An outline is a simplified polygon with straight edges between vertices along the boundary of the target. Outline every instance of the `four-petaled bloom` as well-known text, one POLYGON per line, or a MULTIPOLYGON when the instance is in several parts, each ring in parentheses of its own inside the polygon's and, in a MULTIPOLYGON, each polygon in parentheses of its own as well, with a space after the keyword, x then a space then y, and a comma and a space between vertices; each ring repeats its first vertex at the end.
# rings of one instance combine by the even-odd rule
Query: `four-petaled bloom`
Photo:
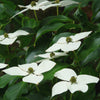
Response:
POLYGON ((28 10, 37 10, 42 9, 40 10, 45 10, 51 7, 54 7, 61 4, 55 4, 51 1, 45 0, 39 0, 38 2, 32 1, 31 4, 25 6, 21 5, 18 6, 21 8, 25 8, 25 9, 19 12, 13 16, 11 17, 13 18, 17 15, 22 13, 28 10))
POLYGON ((60 94, 69 90, 72 94, 73 93, 77 91, 80 91, 84 93, 85 91, 86 93, 88 89, 88 85, 86 84, 93 83, 97 83, 99 80, 99 78, 89 75, 76 75, 76 74, 73 70, 68 68, 65 68, 61 70, 57 72, 56 72, 54 76, 62 80, 62 81, 59 82, 54 85, 52 89, 52 97, 56 95, 60 94))
POLYGON ((37 63, 32 63, 28 64, 18 65, 18 67, 12 67, 4 70, 2 71, 10 75, 25 76, 25 78, 24 76, 22 80, 25 82, 31 83, 38 84, 43 80, 44 76, 41 74, 50 70, 54 67, 56 63, 52 61, 48 60, 43 60, 45 61, 41 62, 38 66, 37 63))
POLYGON ((14 43, 14 42, 18 37, 19 36, 24 35, 28 35, 29 33, 23 30, 18 30, 13 33, 5 33, 4 35, 0 35, 0 44, 5 45, 10 45, 14 43))
POLYGON ((0 69, 5 68, 7 65, 8 67, 8 64, 0 63, 0 69))
POLYGON ((50 53, 40 54, 37 56, 47 59, 52 59, 57 58, 62 56, 66 56, 68 54, 64 52, 52 52, 50 53))
POLYGON ((59 40, 46 50, 46 52, 53 52, 59 50, 63 50, 61 51, 67 52, 76 50, 80 47, 81 43, 81 41, 78 41, 88 36, 91 32, 91 31, 88 32, 84 32, 78 33, 72 36, 66 37, 61 37, 59 40))

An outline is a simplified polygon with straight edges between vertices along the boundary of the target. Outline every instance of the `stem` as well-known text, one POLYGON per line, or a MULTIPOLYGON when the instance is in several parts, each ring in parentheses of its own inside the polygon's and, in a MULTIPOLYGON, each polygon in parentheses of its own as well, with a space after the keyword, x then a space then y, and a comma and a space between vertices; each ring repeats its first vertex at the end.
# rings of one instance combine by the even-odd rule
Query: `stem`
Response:
POLYGON ((36 39, 34 42, 34 48, 36 45, 36 39))
POLYGON ((34 15, 37 22, 38 20, 38 18, 35 10, 34 9, 34 15))
POLYGON ((72 92, 70 95, 70 99, 68 100, 72 100, 72 92))
POLYGON ((37 92, 39 92, 40 91, 38 85, 36 85, 37 92))
POLYGON ((57 6, 57 17, 59 14, 59 6, 57 6))

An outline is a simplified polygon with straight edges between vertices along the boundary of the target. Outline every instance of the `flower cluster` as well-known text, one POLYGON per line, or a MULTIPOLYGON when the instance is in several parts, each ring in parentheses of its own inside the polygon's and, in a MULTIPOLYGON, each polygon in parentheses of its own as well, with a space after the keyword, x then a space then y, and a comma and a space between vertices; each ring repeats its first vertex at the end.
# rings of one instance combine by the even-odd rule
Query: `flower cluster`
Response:
MULTIPOLYGON (((56 43, 55 43, 51 46, 45 51, 47 53, 36 55, 39 57, 44 58, 40 61, 34 62, 20 65, 11 67, 3 70, 3 72, 4 72, 10 75, 17 76, 23 76, 22 80, 25 82, 30 83, 36 84, 37 85, 42 81, 44 77, 43 73, 47 72, 54 68, 55 64, 56 66, 56 60, 54 63, 54 60, 52 62, 52 60, 63 56, 67 56, 69 52, 77 50, 81 45, 81 39, 83 39, 89 36, 92 32, 93 31, 89 31, 87 32, 75 33, 77 34, 73 35, 66 37, 60 37, 56 43)), ((65 69, 62 69, 57 72, 55 72, 54 77, 55 77, 62 80, 54 85, 52 89, 52 97, 54 97, 56 95, 60 94, 69 90, 72 93, 77 92, 75 91, 87 92, 88 88, 88 86, 87 84, 93 83, 97 83, 99 80, 99 78, 89 75, 83 74, 85 75, 77 75, 72 69, 68 68, 63 68, 65 69)), ((63 1, 56 0, 55 2, 53 1, 44 0, 40 0, 37 2, 32 1, 31 4, 30 4, 26 6, 19 5, 20 8, 25 8, 25 9, 19 12, 12 17, 13 18, 17 15, 22 13, 28 10, 37 10, 41 9, 42 10, 46 10, 47 8, 54 7, 61 7, 69 5, 75 3, 73 4, 78 4, 77 2, 69 0, 61 0, 63 1)), ((11 45, 16 41, 19 36, 25 35, 29 35, 29 33, 23 30, 18 30, 13 33, 5 33, 4 35, 0 35, 0 44, 5 45, 11 45)), ((4 68, 9 65, 7 64, 0 63, 0 69, 4 68)), ((23 49, 27 50, 27 47, 23 49)))
MULTIPOLYGON (((69 68, 64 68, 66 69, 63 69, 55 73, 54 76, 62 80, 62 81, 55 84, 52 89, 52 97, 56 95, 60 94, 69 90, 72 93, 76 92, 76 91, 87 92, 88 88, 88 85, 86 84, 93 83, 97 83, 99 80, 99 78, 89 75, 83 74, 85 75, 78 75, 77 77, 77 75, 73 70, 69 68)), ((76 50, 80 47, 81 43, 81 41, 80 40, 87 37, 90 33, 91 35, 91 31, 87 32, 84 32, 78 33, 74 35, 67 37, 62 37, 55 43, 45 51, 48 52, 44 54, 40 54, 37 56, 47 59, 51 59, 56 58, 61 56, 65 56, 68 55, 68 52, 76 50), (64 52, 56 52, 60 50, 64 52)))
POLYGON ((40 0, 37 2, 33 1, 28 5, 25 6, 21 5, 17 5, 21 8, 25 8, 25 9, 17 13, 13 16, 11 17, 13 18, 18 15, 28 10, 37 10, 42 9, 40 10, 45 10, 51 7, 56 7, 57 6, 61 7, 66 6, 72 4, 77 4, 79 3, 71 0, 65 0, 61 1, 57 0, 55 2, 53 1, 44 0, 40 0))

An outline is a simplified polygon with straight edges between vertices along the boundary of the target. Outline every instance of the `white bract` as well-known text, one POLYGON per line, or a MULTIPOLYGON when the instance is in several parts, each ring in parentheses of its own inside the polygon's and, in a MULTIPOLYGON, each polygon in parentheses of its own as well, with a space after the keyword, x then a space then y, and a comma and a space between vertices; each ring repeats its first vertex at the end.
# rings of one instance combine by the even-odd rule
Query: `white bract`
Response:
POLYGON ((13 16, 11 17, 13 18, 17 15, 22 13, 28 10, 37 10, 42 9, 40 10, 45 10, 51 7, 54 7, 61 4, 55 4, 51 1, 45 0, 39 0, 38 2, 32 1, 31 4, 25 6, 21 5, 18 6, 21 8, 25 8, 25 9, 19 12, 13 16))
POLYGON ((51 52, 51 53, 39 54, 38 56, 46 59, 50 59, 57 58, 62 56, 66 56, 68 54, 64 52, 51 52))
POLYGON ((69 90, 72 94, 73 93, 77 91, 80 91, 84 93, 87 92, 88 88, 88 85, 86 84, 93 83, 97 83, 99 80, 99 78, 89 75, 84 75, 86 74, 82 75, 77 75, 73 70, 68 68, 65 68, 61 70, 57 72, 56 72, 54 76, 62 80, 62 81, 59 82, 54 85, 52 89, 52 97, 56 95, 60 94, 69 90))
POLYGON ((13 33, 5 33, 4 35, 0 35, 0 44, 5 45, 9 45, 13 44, 18 37, 19 36, 24 35, 28 35, 29 33, 23 30, 18 30, 13 33))
POLYGON ((78 2, 71 0, 65 0, 59 1, 61 0, 56 0, 56 4, 57 3, 61 5, 58 7, 62 7, 67 6, 73 4, 78 4, 78 2))
POLYGON ((56 63, 52 61, 48 60, 43 60, 45 61, 41 62, 38 66, 37 63, 32 63, 28 64, 18 65, 18 67, 12 67, 4 70, 2 71, 10 75, 25 76, 25 78, 24 76, 22 80, 25 82, 31 83, 38 84, 42 81, 44 77, 42 73, 46 72, 50 70, 54 67, 56 63))
POLYGON ((8 64, 0 63, 0 69, 5 68, 7 65, 8 67, 8 64))
POLYGON ((75 35, 74 35, 67 37, 61 37, 59 40, 46 50, 46 52, 53 52, 59 50, 63 50, 61 51, 67 52, 76 50, 80 47, 81 43, 81 41, 78 41, 88 36, 91 32, 91 31, 87 32, 84 32, 78 33, 75 35))
POLYGON ((29 47, 28 48, 27 46, 23 48, 25 51, 28 51, 29 47))

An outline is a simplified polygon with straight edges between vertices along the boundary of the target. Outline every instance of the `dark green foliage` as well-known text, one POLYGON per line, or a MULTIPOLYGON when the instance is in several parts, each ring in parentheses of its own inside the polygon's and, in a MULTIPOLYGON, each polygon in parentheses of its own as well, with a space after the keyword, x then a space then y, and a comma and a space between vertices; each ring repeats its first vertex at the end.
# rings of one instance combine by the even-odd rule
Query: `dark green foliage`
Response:
MULTIPOLYGON (((0 0, 0 35, 3 35, 5 33, 11 33, 16 31, 17 30, 21 29, 25 30, 30 33, 28 36, 21 36, 15 41, 19 40, 20 44, 16 42, 11 45, 7 46, 3 45, 0 44, 0 63, 6 63, 9 65, 7 68, 21 64, 35 62, 42 59, 42 58, 36 56, 39 54, 45 53, 45 51, 48 47, 57 42, 57 40, 61 37, 65 37, 70 36, 76 34, 80 32, 88 31, 92 31, 92 33, 86 38, 82 40, 82 44, 79 49, 75 51, 77 55, 76 59, 75 56, 73 52, 69 52, 67 56, 54 59, 52 60, 57 63, 55 67, 50 71, 47 72, 43 74, 44 76, 44 80, 38 85, 39 91, 38 90, 36 85, 22 82, 22 77, 12 76, 5 74, 0 69, 0 100, 49 100, 51 99, 51 95, 52 87, 55 83, 59 81, 55 78, 54 77, 55 72, 56 72, 61 69, 66 68, 70 68, 74 69, 77 73, 78 74, 87 74, 95 76, 100 77, 100 0, 73 0, 79 2, 79 5, 75 4, 64 7, 59 7, 59 14, 57 17, 55 11, 57 11, 55 7, 48 9, 45 11, 40 11, 42 10, 37 11, 38 15, 38 21, 36 20, 34 16, 34 12, 30 10, 24 13, 19 15, 12 19, 10 19, 13 15, 23 9, 19 8, 18 9, 18 5, 25 5, 29 4, 32 0, 0 0), (28 49, 26 50, 23 48, 27 47, 28 49)), ((85 93, 77 92, 73 94, 73 100, 100 100, 100 91, 98 92, 97 93, 96 88, 100 87, 100 83, 98 87, 95 87, 95 84, 91 84, 90 86, 89 84, 89 90, 85 93)), ((65 100, 69 99, 69 91, 61 95, 56 96, 51 100, 65 100)))

